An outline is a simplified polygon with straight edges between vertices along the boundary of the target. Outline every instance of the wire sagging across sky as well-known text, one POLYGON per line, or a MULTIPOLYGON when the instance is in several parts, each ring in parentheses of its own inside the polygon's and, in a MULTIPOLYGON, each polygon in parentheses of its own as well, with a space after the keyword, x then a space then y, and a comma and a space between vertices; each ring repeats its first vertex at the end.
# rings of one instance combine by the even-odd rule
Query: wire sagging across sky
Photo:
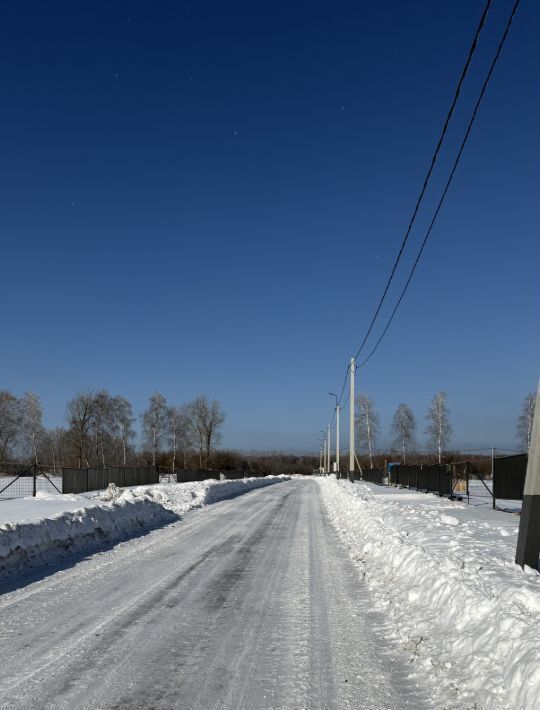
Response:
MULTIPOLYGON (((514 18, 521 0, 515 0, 503 33, 482 86, 464 135, 463 139, 431 221, 405 283, 381 334, 369 354, 357 367, 362 367, 372 358, 385 336, 406 293, 446 197, 469 137, 487 88, 508 36, 514 18)), ((483 27, 492 1, 488 0, 481 17, 455 92, 453 100, 444 125, 410 221, 381 297, 367 331, 354 358, 355 362, 363 349, 378 317, 399 263, 424 196, 450 121, 460 94, 461 88, 477 46, 479 37, 483 27)), ((338 402, 341 406, 350 369, 348 365, 338 402)), ((334 423, 335 410, 331 422, 331 427, 334 423)))

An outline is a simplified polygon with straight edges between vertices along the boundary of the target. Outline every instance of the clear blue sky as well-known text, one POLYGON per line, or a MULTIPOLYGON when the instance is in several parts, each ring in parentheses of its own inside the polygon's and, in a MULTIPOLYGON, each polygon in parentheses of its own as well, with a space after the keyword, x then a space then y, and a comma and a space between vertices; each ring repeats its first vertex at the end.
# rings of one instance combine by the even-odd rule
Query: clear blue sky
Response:
MULTIPOLYGON (((42 396, 48 426, 62 423, 66 400, 82 388, 104 388, 128 397, 140 412, 153 391, 162 391, 171 402, 184 402, 203 392, 220 399, 228 414, 224 444, 239 448, 317 449, 318 433, 331 416, 331 392, 340 387, 348 359, 359 346, 400 243, 484 4, 483 0, 396 2, 54 2, 3 3, 0 24, 2 316, 0 386, 21 394, 29 388, 42 396)), ((398 318, 374 359, 358 374, 359 387, 376 401, 385 433, 396 405, 410 403, 421 424, 432 393, 446 388, 458 446, 514 446, 515 418, 524 395, 534 388, 539 373, 540 75, 538 59, 540 4, 523 0, 447 201, 398 318)), ((512 3, 495 0, 430 192, 402 265, 410 265, 512 3)))

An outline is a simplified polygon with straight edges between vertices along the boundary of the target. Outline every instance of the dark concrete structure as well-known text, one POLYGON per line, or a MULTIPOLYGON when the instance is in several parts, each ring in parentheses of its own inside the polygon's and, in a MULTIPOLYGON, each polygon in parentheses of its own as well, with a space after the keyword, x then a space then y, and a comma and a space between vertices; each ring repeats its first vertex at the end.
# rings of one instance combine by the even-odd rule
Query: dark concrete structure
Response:
POLYGON ((515 563, 522 566, 527 565, 535 569, 539 569, 540 543, 540 382, 537 394, 534 418, 524 491, 515 563))

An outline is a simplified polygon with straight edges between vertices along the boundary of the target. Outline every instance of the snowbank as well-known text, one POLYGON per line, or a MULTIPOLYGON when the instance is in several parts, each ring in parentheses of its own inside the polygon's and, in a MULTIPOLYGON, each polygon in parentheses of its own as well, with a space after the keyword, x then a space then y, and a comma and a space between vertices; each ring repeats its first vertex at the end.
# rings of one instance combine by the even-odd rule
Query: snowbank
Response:
POLYGON ((17 574, 28 567, 54 563, 61 558, 125 539, 141 532, 166 525, 177 520, 189 510, 237 496, 254 489, 274 484, 289 479, 284 476, 223 481, 209 481, 180 484, 159 484, 118 490, 118 497, 110 501, 106 494, 60 495, 1 502, 0 507, 3 521, 0 525, 0 579, 17 574))
POLYGON ((514 563, 518 519, 515 515, 475 509, 433 496, 364 484, 339 483, 333 478, 318 479, 329 516, 358 566, 376 604, 385 612, 391 634, 410 655, 412 675, 423 682, 432 682, 437 708, 540 709, 540 575, 527 567, 524 571, 514 563))

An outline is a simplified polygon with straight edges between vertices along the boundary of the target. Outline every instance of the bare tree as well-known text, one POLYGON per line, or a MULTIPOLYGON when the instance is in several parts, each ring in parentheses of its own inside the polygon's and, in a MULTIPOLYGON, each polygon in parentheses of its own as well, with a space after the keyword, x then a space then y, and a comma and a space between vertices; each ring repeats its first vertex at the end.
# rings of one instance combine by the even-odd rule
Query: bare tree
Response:
POLYGON ((356 420, 356 425, 359 442, 359 446, 361 450, 367 451, 370 462, 370 468, 373 468, 373 452, 380 427, 380 419, 373 402, 366 394, 359 394, 356 398, 356 406, 358 413, 356 420))
POLYGON ((49 430, 44 430, 39 442, 39 457, 41 462, 45 462, 52 465, 52 471, 55 476, 58 469, 67 463, 67 452, 69 448, 69 434, 64 428, 59 427, 49 430))
POLYGON ((115 434, 120 441, 122 448, 122 464, 125 466, 127 462, 127 452, 131 442, 135 435, 133 428, 134 417, 131 404, 128 400, 121 396, 115 396, 112 403, 113 413, 113 426, 115 434))
POLYGON ((533 422, 536 400, 536 392, 532 392, 527 394, 523 401, 520 414, 519 413, 517 424, 517 436, 520 444, 527 452, 530 446, 533 422))
POLYGON ((15 443, 20 430, 21 422, 21 413, 19 400, 13 394, 6 390, 0 390, 0 462, 4 460, 7 456, 12 454, 15 443))
POLYGON ((30 452, 35 464, 39 464, 38 451, 41 440, 44 434, 44 428, 42 424, 42 408, 39 396, 33 392, 28 392, 20 399, 21 421, 21 443, 24 455, 30 452))
POLYGON ((183 405, 184 417, 184 422, 185 426, 180 428, 178 434, 178 449, 182 452, 183 462, 183 468, 187 468, 187 459, 189 452, 194 448, 194 430, 191 421, 187 405, 183 405))
POLYGON ((411 451, 415 444, 416 426, 416 419, 411 409, 407 404, 401 403, 394 414, 391 427, 391 430, 394 436, 394 444, 401 452, 403 464, 406 464, 407 453, 411 451))
POLYGON ((199 451, 199 463, 201 467, 207 467, 210 461, 211 449, 221 441, 221 431, 225 418, 225 413, 222 409, 220 403, 216 400, 209 402, 205 395, 200 395, 188 405, 188 410, 190 422, 193 432, 196 445, 199 451))
POLYGON ((94 441, 95 457, 95 463, 96 467, 101 466, 106 469, 108 456, 112 453, 112 448, 115 444, 114 439, 114 401, 110 394, 105 390, 101 390, 94 395, 90 424, 90 433, 94 441))
POLYGON ((427 412, 426 417, 429 423, 425 431, 428 438, 428 447, 438 450, 438 462, 441 463, 442 459, 442 451, 446 449, 453 435, 453 430, 449 418, 449 411, 446 403, 447 393, 442 390, 433 396, 432 400, 427 412))
POLYGON ((94 401, 94 394, 89 391, 77 394, 67 405, 67 418, 77 450, 78 467, 81 468, 84 461, 88 464, 85 450, 88 442, 88 436, 93 415, 94 401))
POLYGON ((143 413, 142 418, 143 433, 146 445, 152 452, 152 465, 156 466, 157 455, 160 451, 165 430, 165 426, 167 417, 167 409, 165 397, 159 393, 156 393, 150 397, 148 409, 143 413))
POLYGON ((171 468, 174 473, 176 467, 177 451, 183 451, 184 467, 186 466, 186 453, 191 445, 191 424, 187 408, 184 404, 184 406, 172 406, 168 408, 168 424, 167 428, 168 442, 172 452, 171 468))

